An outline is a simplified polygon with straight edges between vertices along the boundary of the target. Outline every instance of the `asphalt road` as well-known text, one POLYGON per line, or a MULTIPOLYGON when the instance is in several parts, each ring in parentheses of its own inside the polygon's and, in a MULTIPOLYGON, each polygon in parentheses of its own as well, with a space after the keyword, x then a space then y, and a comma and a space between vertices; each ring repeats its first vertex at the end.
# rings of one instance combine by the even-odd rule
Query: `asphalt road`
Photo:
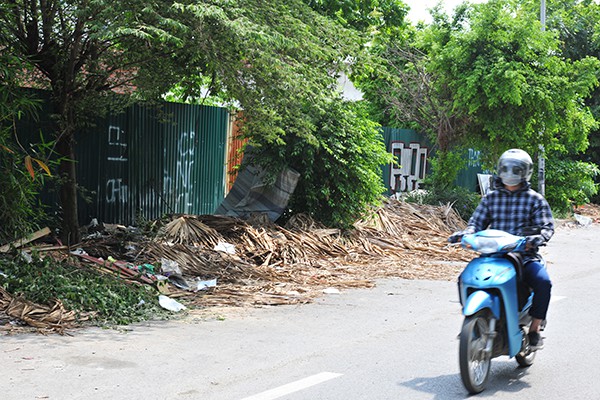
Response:
MULTIPOLYGON (((462 323, 455 282, 384 280, 373 289, 344 291, 338 295, 327 295, 308 305, 245 310, 215 310, 191 315, 184 320, 132 326, 122 330, 87 329, 66 337, 32 335, 0 336, 0 398, 7 400, 44 399, 187 399, 236 400, 460 399, 468 397, 459 378, 457 337, 462 323)), ((544 350, 540 351, 533 366, 527 369, 519 369, 515 360, 504 356, 493 360, 489 388, 477 397, 500 399, 539 398, 550 400, 599 399, 600 385, 597 373, 600 367, 598 336, 600 322, 596 310, 600 309, 600 265, 597 242, 600 235, 600 225, 576 229, 560 228, 545 251, 554 285, 544 350)))

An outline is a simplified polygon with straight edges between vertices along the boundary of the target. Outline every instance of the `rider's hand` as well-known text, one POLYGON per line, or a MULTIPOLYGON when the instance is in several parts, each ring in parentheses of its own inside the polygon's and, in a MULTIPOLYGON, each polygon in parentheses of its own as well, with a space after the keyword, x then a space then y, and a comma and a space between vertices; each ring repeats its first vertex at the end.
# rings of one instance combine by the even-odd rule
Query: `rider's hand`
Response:
POLYGON ((530 236, 526 236, 526 243, 525 248, 527 251, 534 250, 534 251, 545 242, 541 235, 532 235, 530 236))
POLYGON ((464 235, 464 232, 462 231, 461 231, 453 233, 448 239, 448 242, 451 243, 459 243, 464 235))

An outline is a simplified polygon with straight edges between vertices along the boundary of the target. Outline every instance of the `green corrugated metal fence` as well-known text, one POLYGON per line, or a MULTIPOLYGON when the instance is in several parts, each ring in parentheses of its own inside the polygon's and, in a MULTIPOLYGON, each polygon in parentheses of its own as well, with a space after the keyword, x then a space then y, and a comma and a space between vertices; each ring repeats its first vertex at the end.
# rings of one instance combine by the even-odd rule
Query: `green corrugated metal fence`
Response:
POLYGON ((88 218, 95 217, 102 221, 111 223, 134 224, 138 218, 155 219, 169 213, 211 214, 225 197, 225 160, 229 115, 227 109, 168 103, 162 105, 160 109, 136 105, 129 108, 122 114, 110 116, 104 124, 98 125, 98 131, 85 134, 93 141, 98 140, 97 144, 85 140, 76 148, 80 166, 78 172, 80 180, 96 190, 96 208, 88 211, 88 218), (97 169, 81 161, 87 159, 97 161, 97 169))
MULTIPOLYGON (((228 172, 234 165, 227 165, 228 137, 237 131, 228 125, 233 121, 225 108, 164 103, 157 107, 134 105, 119 114, 113 114, 98 121, 95 126, 76 134, 77 175, 82 195, 79 201, 79 219, 81 224, 88 224, 93 217, 105 223, 136 224, 140 219, 153 220, 172 213, 212 214, 226 196, 228 172)), ((431 155, 431 146, 425 136, 411 130, 383 127, 382 132, 387 150, 397 157, 397 163, 381 167, 388 195, 417 189, 428 170, 428 159, 431 155)), ((41 115, 41 120, 34 123, 21 122, 22 142, 36 143, 40 137, 33 127, 45 127, 46 140, 50 140, 48 127, 49 115, 41 115)), ((458 184, 476 190, 476 174, 481 170, 473 153, 470 168, 459 175, 458 184)), ((46 204, 58 203, 56 199, 44 198, 46 204)), ((44 112, 48 114, 52 111, 44 108, 44 112)))
MULTIPOLYGON (((227 137, 229 130, 229 111, 223 108, 170 103, 164 103, 154 107, 137 105, 129 107, 122 113, 115 113, 97 121, 93 127, 77 132, 75 149, 79 189, 79 223, 85 226, 93 217, 105 223, 136 224, 139 219, 152 220, 171 213, 210 214, 216 209, 225 196, 226 186, 227 137)), ((21 120, 17 127, 20 142, 25 145, 38 142, 41 129, 47 142, 53 139, 48 92, 39 91, 38 96, 43 99, 44 106, 39 114, 39 120, 21 120)), ((57 212, 58 199, 55 193, 43 191, 41 200, 57 212)))

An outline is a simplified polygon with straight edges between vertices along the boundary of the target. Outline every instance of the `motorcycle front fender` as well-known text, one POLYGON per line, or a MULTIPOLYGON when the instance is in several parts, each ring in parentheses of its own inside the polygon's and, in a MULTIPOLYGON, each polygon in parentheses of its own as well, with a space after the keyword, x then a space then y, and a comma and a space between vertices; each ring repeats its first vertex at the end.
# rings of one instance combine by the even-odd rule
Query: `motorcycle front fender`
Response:
POLYGON ((492 313, 495 318, 499 320, 501 312, 500 300, 497 296, 493 295, 488 292, 481 290, 477 290, 469 295, 463 306, 463 315, 468 316, 473 315, 479 311, 485 309, 489 309, 492 313))

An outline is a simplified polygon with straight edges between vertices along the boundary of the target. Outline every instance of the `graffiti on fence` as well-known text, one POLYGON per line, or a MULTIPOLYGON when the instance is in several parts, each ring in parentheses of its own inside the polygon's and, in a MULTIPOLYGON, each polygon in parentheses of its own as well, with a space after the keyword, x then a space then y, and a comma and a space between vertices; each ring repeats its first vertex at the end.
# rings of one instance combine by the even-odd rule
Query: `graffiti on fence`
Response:
POLYGON ((468 159, 467 166, 470 167, 481 167, 481 151, 469 148, 468 151, 468 159))
POLYGON ((128 145, 126 141, 125 131, 119 127, 110 125, 108 131, 108 154, 107 161, 124 162, 128 161, 127 156, 126 158, 128 145))
POLYGON ((116 179, 108 179, 106 185, 106 199, 107 203, 112 204, 117 203, 123 204, 127 203, 128 195, 128 187, 120 177, 116 179))
MULTIPOLYGON (((194 162, 195 140, 195 131, 182 132, 179 138, 178 144, 177 159, 175 166, 174 177, 166 164, 163 176, 163 191, 168 196, 176 196, 175 201, 178 212, 189 213, 193 208, 192 198, 194 187, 194 162)), ((164 152, 165 160, 167 156, 167 150, 165 147, 164 152)))
MULTIPOLYGON (((119 127, 111 125, 108 129, 107 161, 110 163, 117 163, 122 164, 128 162, 128 145, 125 131, 119 127)), ((106 202, 109 204, 113 204, 117 203, 122 204, 126 204, 128 200, 128 186, 121 177, 109 177, 106 182, 105 188, 106 190, 106 202)), ((119 166, 118 170, 122 170, 119 166)))
POLYGON ((419 143, 413 142, 407 143, 400 141, 391 142, 390 151, 396 157, 396 162, 392 163, 390 167, 390 188, 393 193, 406 192, 418 189, 420 181, 424 178, 426 170, 428 148, 419 143))

